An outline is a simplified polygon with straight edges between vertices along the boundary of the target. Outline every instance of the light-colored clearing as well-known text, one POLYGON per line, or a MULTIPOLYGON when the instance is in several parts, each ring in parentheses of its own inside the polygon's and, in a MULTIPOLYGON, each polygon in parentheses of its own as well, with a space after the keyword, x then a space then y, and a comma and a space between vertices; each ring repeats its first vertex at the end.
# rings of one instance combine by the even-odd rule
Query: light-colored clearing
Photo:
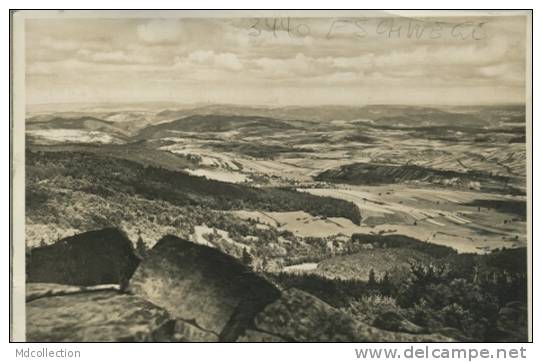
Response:
POLYGON ((199 169, 193 170, 189 169, 185 169, 185 171, 192 175, 197 176, 201 176, 206 178, 210 180, 214 180, 233 183, 242 183, 250 180, 246 175, 238 172, 230 171, 222 169, 199 169))
POLYGON ((294 265, 284 267, 283 270, 285 272, 295 272, 293 273, 300 272, 304 272, 317 269, 318 265, 318 263, 304 263, 300 264, 294 265))

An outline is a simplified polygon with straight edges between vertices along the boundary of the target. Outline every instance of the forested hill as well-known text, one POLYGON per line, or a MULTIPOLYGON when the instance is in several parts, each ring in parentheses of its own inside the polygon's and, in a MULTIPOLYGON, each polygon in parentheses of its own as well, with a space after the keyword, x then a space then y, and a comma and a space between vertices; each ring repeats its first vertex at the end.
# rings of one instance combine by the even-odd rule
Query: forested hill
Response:
POLYGON ((184 118, 145 127, 141 130, 137 136, 139 140, 144 139, 159 138, 175 132, 212 132, 243 131, 261 134, 272 134, 278 131, 294 129, 298 128, 304 122, 286 121, 267 117, 251 116, 236 116, 214 115, 193 115, 184 118))
POLYGON ((27 151, 26 159, 27 191, 27 208, 32 209, 47 201, 47 189, 41 186, 46 184, 60 190, 78 191, 97 195, 104 198, 114 195, 123 195, 138 196, 152 200, 162 200, 178 206, 197 205, 217 210, 254 209, 270 211, 290 211, 303 210, 315 216, 334 217, 346 217, 356 224, 361 224, 361 215, 359 209, 353 203, 333 198, 316 196, 289 189, 269 188, 259 188, 216 181, 158 167, 147 166, 131 161, 82 152, 41 152, 27 151))

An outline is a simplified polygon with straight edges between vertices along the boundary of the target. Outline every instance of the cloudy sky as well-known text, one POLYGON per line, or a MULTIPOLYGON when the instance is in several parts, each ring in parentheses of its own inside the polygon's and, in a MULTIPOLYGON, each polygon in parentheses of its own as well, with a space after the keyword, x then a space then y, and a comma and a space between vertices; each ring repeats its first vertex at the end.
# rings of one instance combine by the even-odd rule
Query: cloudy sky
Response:
POLYGON ((182 103, 222 103, 283 105, 344 104, 354 105, 373 104, 475 104, 524 102, 525 93, 525 18, 518 16, 486 17, 408 18, 335 18, 272 18, 78 18, 26 19, 26 91, 28 104, 90 102, 107 102, 172 101, 182 103))

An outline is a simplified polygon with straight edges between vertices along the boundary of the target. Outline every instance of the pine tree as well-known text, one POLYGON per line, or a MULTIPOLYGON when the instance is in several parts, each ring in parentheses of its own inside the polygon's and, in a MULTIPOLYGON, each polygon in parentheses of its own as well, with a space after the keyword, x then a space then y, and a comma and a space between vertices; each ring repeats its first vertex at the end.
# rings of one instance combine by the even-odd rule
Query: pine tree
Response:
POLYGON ((138 234, 138 238, 136 244, 136 250, 139 255, 141 258, 145 258, 147 255, 147 247, 141 236, 141 232, 139 230, 138 234))
POLYGON ((386 271, 380 283, 380 286, 382 294, 386 296, 390 296, 392 294, 393 288, 391 281, 390 281, 388 272, 386 271))
POLYGON ((368 285, 368 287, 375 287, 377 283, 376 282, 376 278, 374 270, 371 268, 369 272, 368 285))

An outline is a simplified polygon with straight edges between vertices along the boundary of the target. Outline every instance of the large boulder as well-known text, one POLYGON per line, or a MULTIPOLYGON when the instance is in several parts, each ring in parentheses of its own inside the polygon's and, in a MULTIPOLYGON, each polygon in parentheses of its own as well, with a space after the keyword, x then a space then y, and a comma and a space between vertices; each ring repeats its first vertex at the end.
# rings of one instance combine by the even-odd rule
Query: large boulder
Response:
POLYGON ((267 305, 280 297, 279 290, 263 278, 255 274, 234 258, 210 247, 193 243, 173 236, 166 236, 157 243, 138 267, 129 284, 129 291, 167 310, 175 318, 192 321, 202 329, 218 334, 221 341, 234 341, 248 328, 253 324, 253 318, 267 305))
POLYGON ((450 342, 454 340, 438 334, 413 334, 385 331, 370 326, 329 305, 317 298, 305 292, 293 288, 285 291, 280 299, 266 307, 255 319, 256 329, 280 337, 285 340, 291 340, 299 342, 450 342))
POLYGON ((175 322, 166 311, 140 298, 114 291, 100 291, 96 292, 86 292, 61 296, 43 297, 26 303, 26 339, 30 342, 120 342, 169 341, 174 334, 175 322))
POLYGON ((104 229, 84 233, 62 239, 54 244, 42 247, 34 248, 27 257, 26 268, 27 282, 54 283, 72 285, 126 284, 139 263, 139 258, 135 255, 132 243, 124 234, 117 229, 104 229))

